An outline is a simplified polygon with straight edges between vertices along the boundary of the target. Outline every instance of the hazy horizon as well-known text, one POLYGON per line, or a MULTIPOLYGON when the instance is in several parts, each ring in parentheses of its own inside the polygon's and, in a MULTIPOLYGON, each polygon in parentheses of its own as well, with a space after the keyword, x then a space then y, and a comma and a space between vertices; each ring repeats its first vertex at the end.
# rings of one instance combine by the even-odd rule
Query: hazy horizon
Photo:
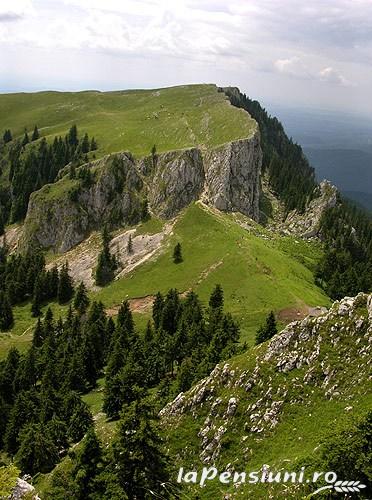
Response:
POLYGON ((279 4, 273 0, 234 0, 227 5, 220 0, 182 0, 171 2, 160 0, 107 0, 103 3, 97 0, 15 0, 10 4, 0 4, 0 93, 47 90, 72 91, 95 89, 100 91, 166 87, 183 84, 211 82, 221 86, 234 85, 260 102, 286 106, 372 115, 372 101, 370 97, 372 85, 372 2, 368 0, 330 0, 325 3, 317 0, 310 5, 305 1, 284 0, 279 4))

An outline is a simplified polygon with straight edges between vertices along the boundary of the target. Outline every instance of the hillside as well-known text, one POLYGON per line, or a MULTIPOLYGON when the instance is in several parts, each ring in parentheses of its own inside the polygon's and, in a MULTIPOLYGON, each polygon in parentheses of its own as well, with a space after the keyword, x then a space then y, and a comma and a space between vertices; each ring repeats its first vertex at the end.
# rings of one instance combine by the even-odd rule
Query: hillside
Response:
MULTIPOLYGON (((215 283, 221 283, 224 289, 227 306, 240 324, 242 340, 252 343, 257 326, 261 324, 270 308, 275 310, 285 322, 308 313, 310 307, 328 305, 329 300, 319 288, 315 286, 312 272, 321 254, 320 245, 269 232, 246 217, 238 214, 226 214, 199 204, 189 207, 178 217, 170 232, 160 239, 162 223, 148 222, 138 226, 133 233, 135 245, 145 237, 152 234, 159 235, 156 239, 162 241, 156 247, 150 246, 139 257, 145 260, 132 270, 125 249, 122 255, 125 270, 115 281, 100 290, 91 290, 91 299, 102 300, 107 309, 113 309, 125 299, 152 297, 157 291, 165 292, 173 286, 183 293, 191 289, 195 290, 205 302, 215 283), (182 242, 184 262, 176 266, 171 258, 175 242, 182 242)), ((5 333, 0 336, 0 355, 5 356, 11 344, 25 350, 32 333, 30 328, 36 321, 30 317, 30 304, 14 307, 15 323, 13 333, 5 333)), ((85 244, 78 246, 65 256, 50 256, 49 265, 56 260, 61 264, 67 257, 76 280, 84 279, 91 289, 91 274, 96 262, 99 247, 96 242, 92 259, 85 274, 78 274, 86 259, 87 249, 85 244)), ((142 325, 149 316, 151 302, 136 315, 142 325)), ((57 314, 66 310, 63 306, 52 304, 52 309, 57 314)), ((124 242, 129 236, 125 229, 117 234, 124 234, 124 242)), ((115 238, 112 247, 116 251, 115 238)))
MULTIPOLYGON (((0 96, 1 125, 7 132, 0 144, 0 426, 1 464, 14 460, 21 470, 32 475, 43 498, 136 498, 142 500, 141 481, 127 464, 138 454, 148 463, 134 466, 150 475, 145 499, 163 487, 154 476, 157 466, 165 479, 178 465, 192 468, 214 463, 220 468, 269 467, 326 467, 312 456, 338 418, 350 430, 353 424, 348 417, 364 418, 368 407, 371 318, 371 299, 365 293, 330 306, 332 298, 371 291, 371 223, 367 217, 343 201, 336 187, 325 181, 317 185, 314 169, 277 119, 235 87, 222 89, 212 85, 196 85, 144 91, 16 94, 0 96), (269 342, 256 346, 257 330, 269 319, 283 331, 269 342), (160 410, 163 445, 159 442, 156 418, 160 410), (161 453, 168 454, 169 469, 162 465, 161 453), (98 460, 82 464, 93 452, 98 460), (37 125, 32 138, 23 132, 37 125)), ((193 498, 216 498, 226 492, 216 482, 199 491, 187 487, 182 491, 193 498)), ((227 493, 243 498, 268 498, 263 484, 254 490, 233 486, 227 493)), ((271 492, 273 498, 286 497, 278 485, 271 492)))
POLYGON ((31 132, 36 124, 42 136, 51 140, 55 136, 66 134, 74 123, 81 131, 97 138, 98 142, 97 156, 119 151, 130 151, 137 156, 144 156, 149 154, 154 144, 159 152, 201 145, 214 146, 249 136, 256 125, 246 113, 241 112, 229 105, 225 95, 217 90, 216 85, 191 85, 163 89, 108 92, 89 91, 64 93, 60 92, 42 92, 30 94, 0 94, 0 130, 11 129, 14 137, 22 137, 25 129, 31 132))
MULTIPOLYGON (((203 466, 215 465, 220 472, 262 471, 264 463, 274 475, 279 471, 297 471, 304 465, 311 470, 333 470, 344 480, 363 479, 368 482, 368 462, 371 451, 367 444, 364 457, 351 447, 359 444, 355 441, 348 442, 350 457, 342 464, 342 446, 358 420, 365 417, 371 406, 372 387, 370 378, 372 318, 372 297, 361 294, 354 298, 347 298, 334 304, 326 315, 292 323, 269 342, 254 348, 226 363, 218 365, 209 376, 186 393, 182 393, 161 411, 161 415, 164 435, 176 468, 182 466, 185 471, 201 470, 203 466), (333 454, 324 455, 320 444, 332 438, 333 454), (337 438, 337 433, 342 431, 346 436, 337 438), (353 456, 358 457, 360 463, 355 463, 353 456), (364 476, 358 467, 364 468, 364 476), (324 461, 329 460, 327 469, 324 461)), ((307 485, 247 484, 225 486, 217 481, 207 482, 204 488, 183 485, 191 497, 206 498, 220 498, 229 491, 232 498, 302 498, 324 484, 324 479, 316 487, 307 485)), ((369 432, 367 427, 365 440, 369 432)))

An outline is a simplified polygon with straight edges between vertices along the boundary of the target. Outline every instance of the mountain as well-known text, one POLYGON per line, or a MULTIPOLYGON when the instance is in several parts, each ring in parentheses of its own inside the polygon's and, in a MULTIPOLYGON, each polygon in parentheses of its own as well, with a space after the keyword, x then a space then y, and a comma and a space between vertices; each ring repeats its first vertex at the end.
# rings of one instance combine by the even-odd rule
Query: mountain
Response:
MULTIPOLYGON (((20 472, 30 473, 41 498, 103 498, 151 498, 152 491, 171 499, 173 492, 178 465, 193 467, 216 463, 220 467, 242 466, 242 459, 257 468, 270 459, 270 467, 282 467, 287 459, 295 469, 305 460, 310 468, 326 466, 312 455, 313 448, 331 437, 327 429, 336 417, 357 415, 361 422, 344 421, 346 432, 363 433, 368 423, 368 338, 371 316, 369 295, 372 285, 372 230, 370 218, 346 201, 330 182, 317 183, 315 172, 299 145, 290 140, 279 120, 235 87, 219 88, 213 85, 197 85, 145 91, 16 94, 0 96, 1 125, 5 131, 0 146, 0 329, 0 442, 3 464, 14 460, 20 472), (316 435, 314 415, 324 430, 321 436, 316 435), (356 295, 337 303, 327 312, 331 300, 356 295), (268 332, 274 339, 254 347, 268 332), (346 368, 338 361, 346 355, 346 368), (160 411, 160 428, 155 420, 160 411)), ((182 493, 210 498, 228 491, 215 484, 200 492, 186 486, 182 493)), ((367 482, 365 464, 361 462, 355 478, 367 482)), ((254 496, 264 498, 268 491, 261 485, 254 496)), ((13 478, 18 469, 12 467, 4 472, 13 478)), ((231 489, 244 498, 247 490, 231 489)), ((345 463, 338 455, 335 468, 345 463)))

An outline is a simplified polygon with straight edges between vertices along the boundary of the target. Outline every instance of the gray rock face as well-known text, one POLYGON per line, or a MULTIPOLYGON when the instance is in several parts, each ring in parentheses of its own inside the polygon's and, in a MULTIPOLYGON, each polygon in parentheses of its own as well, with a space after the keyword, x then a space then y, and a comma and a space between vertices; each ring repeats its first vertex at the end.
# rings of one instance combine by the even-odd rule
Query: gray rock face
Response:
POLYGON ((200 150, 195 148, 191 149, 166 153, 158 157, 155 172, 149 190, 149 202, 150 206, 156 215, 163 218, 168 218, 172 217, 183 208, 199 198, 203 188, 204 182, 204 172, 202 159, 200 150))
POLYGON ((138 223, 141 219, 142 208, 145 200, 148 201, 151 212, 158 217, 165 219, 173 218, 181 210, 193 202, 199 199, 224 211, 239 211, 256 220, 259 218, 259 191, 262 156, 258 131, 251 138, 235 141, 207 151, 196 148, 173 151, 157 155, 155 159, 149 157, 136 161, 128 152, 106 157, 89 165, 94 180, 87 185, 80 180, 69 181, 67 175, 54 185, 47 185, 31 196, 25 223, 25 229, 20 246, 24 248, 31 243, 60 252, 67 251, 87 237, 91 230, 100 229, 105 224, 115 227, 138 223))
POLYGON ((204 158, 206 175, 204 196, 205 200, 220 210, 225 211, 239 211, 257 221, 259 218, 259 196, 260 174, 262 159, 262 155, 260 146, 259 135, 255 134, 251 140, 247 140, 235 141, 221 147, 205 153, 204 158))

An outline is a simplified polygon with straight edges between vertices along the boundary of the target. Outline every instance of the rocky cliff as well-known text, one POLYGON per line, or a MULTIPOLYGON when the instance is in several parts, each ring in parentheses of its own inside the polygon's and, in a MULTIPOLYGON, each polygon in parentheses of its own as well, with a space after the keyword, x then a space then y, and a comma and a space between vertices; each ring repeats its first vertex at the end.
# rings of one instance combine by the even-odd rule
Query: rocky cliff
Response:
POLYGON ((262 157, 258 130, 249 138, 231 142, 209 150, 202 148, 193 148, 168 152, 137 160, 129 153, 120 153, 106 157, 89 165, 82 166, 77 171, 76 178, 72 179, 67 175, 55 184, 45 186, 31 196, 25 223, 25 229, 21 244, 24 248, 33 243, 60 252, 65 252, 84 239, 91 230, 100 228, 105 224, 114 227, 136 224, 145 216, 147 203, 152 214, 164 219, 172 218, 182 209, 200 198, 205 202, 225 211, 239 211, 258 221, 258 214, 260 175, 262 157), (86 173, 89 168, 90 174, 88 178, 86 173))

